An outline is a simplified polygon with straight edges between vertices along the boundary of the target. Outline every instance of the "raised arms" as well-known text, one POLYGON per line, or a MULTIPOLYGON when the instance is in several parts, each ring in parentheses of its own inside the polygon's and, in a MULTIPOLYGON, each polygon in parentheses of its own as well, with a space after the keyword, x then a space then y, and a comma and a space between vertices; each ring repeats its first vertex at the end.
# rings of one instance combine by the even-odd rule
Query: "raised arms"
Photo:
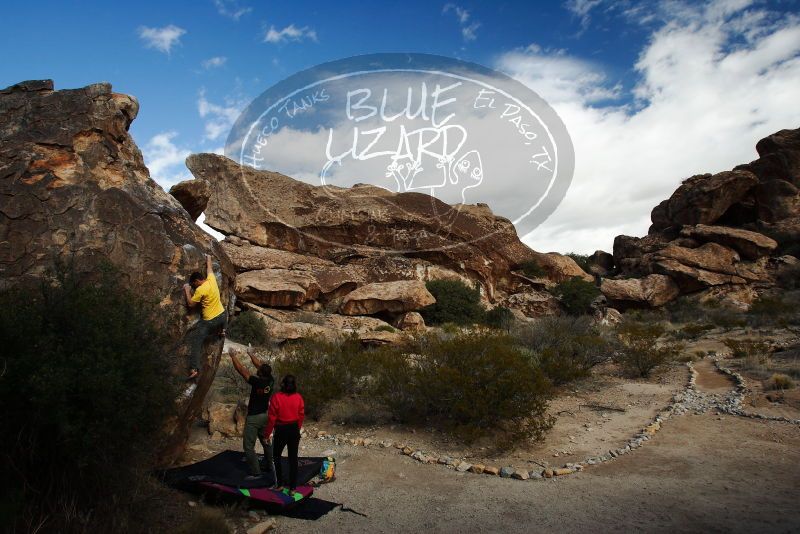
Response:
POLYGON ((250 374, 249 372, 239 360, 235 352, 231 350, 229 353, 233 365, 236 370, 246 381, 249 380, 250 374))

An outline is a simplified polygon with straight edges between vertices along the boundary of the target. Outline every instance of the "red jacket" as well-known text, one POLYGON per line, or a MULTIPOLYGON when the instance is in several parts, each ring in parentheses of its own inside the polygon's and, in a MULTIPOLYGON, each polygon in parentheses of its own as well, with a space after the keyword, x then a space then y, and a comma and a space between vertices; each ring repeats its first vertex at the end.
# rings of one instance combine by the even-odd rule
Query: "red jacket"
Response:
POLYGON ((301 395, 298 393, 287 394, 282 392, 277 392, 271 396, 268 412, 268 421, 265 430, 265 436, 268 440, 276 424, 287 424, 297 422, 299 428, 301 428, 304 420, 304 401, 301 395))

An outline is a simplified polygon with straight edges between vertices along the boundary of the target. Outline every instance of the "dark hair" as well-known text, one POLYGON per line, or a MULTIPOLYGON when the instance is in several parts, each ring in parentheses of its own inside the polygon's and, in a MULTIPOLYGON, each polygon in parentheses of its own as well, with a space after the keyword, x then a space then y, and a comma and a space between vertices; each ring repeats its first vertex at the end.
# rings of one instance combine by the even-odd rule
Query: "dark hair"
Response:
POLYGON ((271 366, 267 363, 262 363, 259 367, 257 372, 258 376, 262 377, 263 378, 271 378, 272 376, 272 370, 271 366))
POLYGON ((202 274, 198 272, 193 272, 190 276, 189 280, 191 285, 192 284, 197 281, 204 280, 204 278, 202 274))
POLYGON ((283 377, 281 384, 281 392, 289 394, 297 392, 296 379, 294 375, 287 375, 283 377))

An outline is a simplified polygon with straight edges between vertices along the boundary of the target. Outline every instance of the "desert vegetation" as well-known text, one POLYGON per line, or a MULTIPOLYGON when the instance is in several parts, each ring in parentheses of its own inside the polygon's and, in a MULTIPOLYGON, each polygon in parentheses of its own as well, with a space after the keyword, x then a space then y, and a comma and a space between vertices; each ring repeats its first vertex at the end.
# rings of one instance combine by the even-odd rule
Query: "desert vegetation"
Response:
POLYGON ((1 423, 4 439, 2 460, 5 489, 0 506, 3 524, 19 531, 84 532, 98 529, 104 531, 133 531, 147 508, 151 482, 144 474, 152 467, 162 425, 175 396, 175 388, 162 378, 167 372, 162 355, 166 342, 154 304, 119 286, 119 273, 107 267, 91 280, 82 279, 66 268, 60 268, 52 281, 30 288, 19 287, 0 293, 0 336, 3 340, 2 373, 0 380, 1 423))

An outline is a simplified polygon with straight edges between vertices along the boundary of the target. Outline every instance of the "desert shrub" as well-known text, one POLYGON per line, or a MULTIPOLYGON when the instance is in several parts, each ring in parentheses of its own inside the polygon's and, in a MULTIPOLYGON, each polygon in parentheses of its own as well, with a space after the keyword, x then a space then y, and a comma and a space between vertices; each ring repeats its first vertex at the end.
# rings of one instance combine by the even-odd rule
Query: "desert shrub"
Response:
POLYGON ((275 359, 273 367, 277 374, 277 380, 289 373, 297 377, 298 390, 304 396, 306 413, 313 418, 318 418, 329 402, 358 392, 363 378, 371 372, 370 362, 357 337, 348 337, 343 340, 333 341, 312 338, 288 347, 275 359))
POLYGON ((691 323, 685 325, 681 328, 672 332, 672 337, 678 340, 696 339, 700 337, 705 333, 715 328, 714 325, 706 323, 691 323))
POLYGON ((570 279, 559 283, 550 291, 560 300, 562 306, 569 315, 581 315, 591 313, 591 304, 600 294, 599 289, 591 282, 586 281, 578 277, 574 277, 570 279))
MULTIPOLYGON (((786 266, 779 271, 776 277, 777 285, 783 289, 794 290, 800 289, 800 263, 790 266, 786 266)), ((800 255, 800 244, 795 244, 796 249, 795 253, 800 255)))
POLYGON ((421 337, 414 346, 405 350, 392 347, 380 348, 375 359, 380 361, 381 371, 375 386, 375 395, 389 406, 397 418, 411 422, 425 421, 431 418, 449 425, 466 439, 495 433, 500 426, 507 429, 512 439, 539 438, 553 423, 545 414, 550 394, 549 382, 532 360, 508 335, 486 331, 465 333, 448 339, 432 336, 421 337))
POLYGON ((0 337, 3 341, 0 386, 0 425, 3 442, 0 460, 6 490, 0 500, 1 523, 19 531, 81 532, 99 529, 103 531, 129 531, 137 493, 144 482, 141 473, 152 465, 167 412, 171 409, 176 390, 167 378, 170 374, 162 356, 169 344, 162 328, 165 319, 158 314, 158 305, 119 285, 120 274, 104 267, 89 280, 77 276, 69 268, 58 268, 52 283, 35 288, 16 288, 0 292, 0 337))
POLYGON ((502 306, 496 306, 485 313, 484 322, 487 326, 508 331, 511 327, 514 321, 514 316, 509 308, 502 306))
POLYGON ((754 326, 786 326, 790 324, 797 324, 798 319, 797 308, 797 303, 792 303, 783 295, 774 296, 762 295, 753 302, 747 314, 747 322, 754 326))
POLYGON ((584 271, 589 272, 590 270, 589 256, 585 254, 581 254, 572 252, 573 253, 567 253, 566 255, 575 261, 578 266, 584 271))
POLYGON ((232 319, 227 329, 227 334, 230 339, 245 344, 255 346, 261 346, 266 345, 269 341, 269 335, 265 324, 258 316, 257 312, 249 310, 240 313, 232 319))
POLYGON ((771 390, 785 390, 794 388, 795 384, 791 377, 785 374, 775 373, 767 380, 765 384, 765 388, 771 390))
POLYGON ((763 364, 767 362, 770 350, 769 345, 765 342, 755 339, 747 338, 745 339, 726 339, 722 341, 731 351, 731 358, 755 358, 759 364, 763 364))
POLYGON ((547 273, 535 260, 526 260, 519 265, 524 275, 529 278, 541 278, 546 277, 547 273))
POLYGON ((435 303, 420 310, 426 325, 438 325, 449 322, 459 325, 482 323, 484 319, 484 310, 480 304, 480 293, 477 287, 471 288, 462 282, 455 280, 434 280, 426 283, 426 287, 436 299, 435 303))
POLYGON ((680 352, 681 346, 673 342, 659 339, 666 331, 664 324, 642 322, 626 318, 617 328, 618 349, 615 354, 615 359, 627 373, 635 376, 646 377, 656 368, 675 359, 680 352))
POLYGON ((380 332, 395 332, 395 328, 387 324, 388 325, 381 325, 373 329, 373 331, 380 332))
POLYGON ((720 303, 719 305, 711 307, 707 307, 706 317, 708 322, 718 327, 725 329, 731 329, 745 326, 747 323, 743 313, 736 309, 720 303))
POLYGON ((668 315, 668 320, 674 323, 688 323, 703 322, 707 321, 707 307, 701 303, 691 300, 686 297, 680 297, 665 305, 664 309, 668 315))
POLYGON ((613 347, 609 342, 596 328, 588 316, 572 317, 545 317, 530 325, 525 325, 515 329, 514 334, 520 344, 529 350, 548 378, 557 385, 588 375, 592 367, 610 358, 613 353, 613 347))

